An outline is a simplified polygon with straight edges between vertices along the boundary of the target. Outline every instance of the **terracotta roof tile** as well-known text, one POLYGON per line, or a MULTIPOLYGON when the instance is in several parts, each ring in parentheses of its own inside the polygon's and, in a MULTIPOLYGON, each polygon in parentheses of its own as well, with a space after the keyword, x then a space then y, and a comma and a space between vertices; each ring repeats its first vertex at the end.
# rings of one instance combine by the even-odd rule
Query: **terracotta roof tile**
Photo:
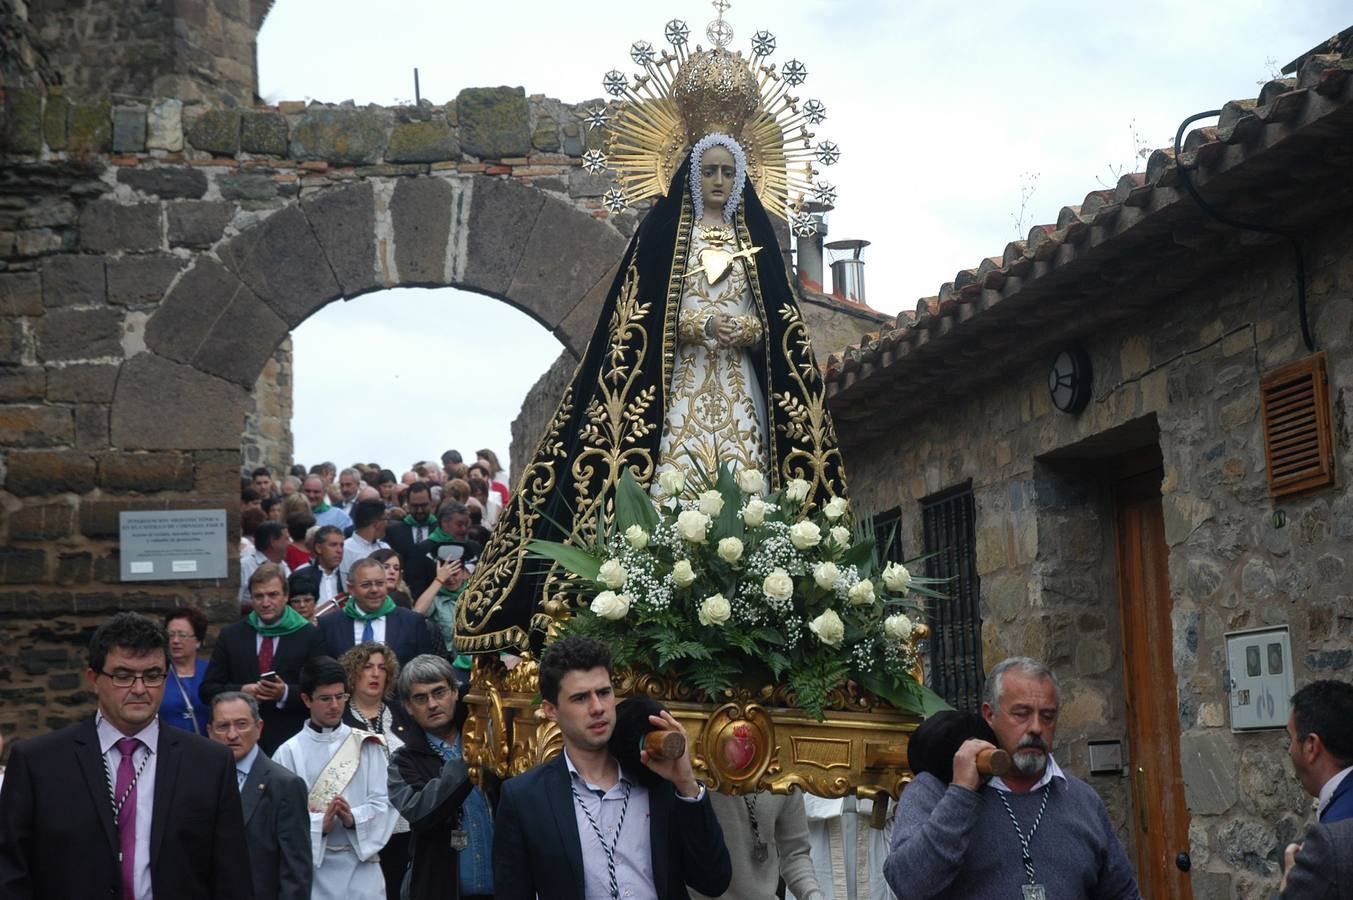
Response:
MULTIPOLYGON (((1099 290, 1137 278, 1111 246, 1143 227, 1143 235, 1166 234, 1172 247, 1209 247, 1219 236, 1236 238, 1188 217, 1196 208, 1179 187, 1179 170, 1172 146, 1152 151, 1143 171, 1122 175, 1113 189, 1090 190, 1079 205, 1062 206, 1055 223, 1033 225, 1026 240, 1008 243, 1001 255, 987 257, 974 267, 961 270, 933 296, 919 299, 914 310, 905 310, 851 347, 827 356, 826 373, 829 395, 837 395, 906 360, 907 372, 947 353, 986 359, 1005 337, 999 327, 981 341, 964 346, 971 329, 984 330, 986 317, 995 313, 1000 321, 1019 312, 1004 313, 998 308, 1029 289, 1040 290, 1040 279, 1065 268, 1087 276, 1099 290), (1153 223, 1165 213, 1161 227, 1153 223)), ((1245 178, 1228 178, 1231 172, 1323 118, 1344 128, 1344 141, 1353 130, 1353 27, 1290 65, 1297 75, 1268 82, 1255 98, 1226 102, 1216 124, 1191 129, 1182 144, 1180 160, 1201 188, 1243 206, 1250 192, 1245 178)), ((1281 198, 1287 179, 1268 179, 1267 203, 1281 198)), ((1078 302, 1081 292, 1058 282, 1059 302, 1078 302)), ((1329 137, 1329 129, 1316 127, 1311 135, 1329 137)), ((1258 168, 1261 175, 1275 163, 1258 168)))

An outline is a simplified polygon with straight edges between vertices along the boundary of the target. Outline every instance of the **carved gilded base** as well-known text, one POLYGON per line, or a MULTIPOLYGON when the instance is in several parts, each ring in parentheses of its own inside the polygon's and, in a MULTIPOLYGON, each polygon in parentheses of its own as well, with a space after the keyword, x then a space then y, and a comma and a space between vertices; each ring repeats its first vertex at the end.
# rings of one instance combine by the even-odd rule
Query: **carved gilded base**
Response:
MULTIPOLYGON (((661 700, 686 730, 697 775, 712 789, 734 795, 766 790, 782 794, 797 786, 812 794, 835 799, 852 793, 872 799, 883 793, 896 798, 912 776, 906 764, 908 738, 921 722, 865 695, 839 696, 825 721, 819 722, 796 709, 783 706, 783 691, 767 687, 755 692, 742 692, 721 704, 695 702, 690 690, 656 675, 619 670, 615 679, 618 696, 645 695, 661 700)), ((481 656, 476 659, 466 703, 471 708, 462 736, 473 778, 486 770, 501 778, 511 777, 553 757, 562 749, 562 737, 556 725, 545 718, 536 704, 538 667, 529 657, 509 673, 496 659, 481 656)))

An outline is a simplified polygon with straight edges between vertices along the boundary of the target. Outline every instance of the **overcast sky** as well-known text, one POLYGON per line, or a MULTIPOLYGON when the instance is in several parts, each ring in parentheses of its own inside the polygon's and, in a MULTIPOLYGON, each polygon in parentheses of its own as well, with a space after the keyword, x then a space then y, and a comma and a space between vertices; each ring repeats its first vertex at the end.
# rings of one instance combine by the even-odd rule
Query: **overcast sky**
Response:
MULTIPOLYGON (((828 239, 866 238, 867 302, 888 313, 907 308, 1039 223, 1056 221, 1058 210, 1146 165, 1138 148, 1168 146, 1181 119, 1233 99, 1250 98, 1290 60, 1353 22, 1348 0, 1217 0, 1207 3, 1142 0, 1124 4, 1061 0, 967 4, 944 0, 781 0, 735 0, 727 16, 736 33, 732 48, 745 48, 753 31, 767 28, 779 39, 773 62, 799 57, 810 71, 800 96, 819 98, 829 113, 817 134, 842 146, 841 162, 821 175, 839 188, 828 239)), ((396 468, 454 446, 466 453, 490 445, 506 460, 510 425, 528 388, 559 354, 559 342, 526 316, 488 297, 448 289, 386 291, 331 305, 295 331, 295 431, 297 461, 377 459, 396 468), (355 340, 381 349, 386 365, 375 375, 336 363, 355 340), (353 419, 358 403, 370 403, 373 414, 353 419)), ((664 22, 683 17, 700 40, 713 11, 707 2, 636 3, 620 0, 568 3, 517 0, 508 6, 432 0, 385 0, 375 16, 369 0, 277 0, 258 37, 260 94, 267 99, 392 104, 413 100, 413 66, 420 70, 422 96, 440 105, 466 87, 512 85, 572 103, 599 97, 602 72, 615 67, 631 73, 628 45, 641 38, 661 47, 664 22)))

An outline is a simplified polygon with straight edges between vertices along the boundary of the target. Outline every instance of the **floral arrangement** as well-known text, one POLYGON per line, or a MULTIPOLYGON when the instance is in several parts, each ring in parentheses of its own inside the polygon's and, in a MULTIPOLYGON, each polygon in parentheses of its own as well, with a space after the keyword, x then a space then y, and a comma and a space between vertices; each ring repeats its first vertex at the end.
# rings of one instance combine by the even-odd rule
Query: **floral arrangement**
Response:
POLYGON ((662 499, 656 500, 625 470, 619 483, 611 527, 601 529, 591 547, 535 540, 531 552, 558 562, 578 579, 582 607, 565 624, 564 633, 587 634, 609 643, 617 665, 663 671, 718 701, 736 685, 786 683, 799 707, 821 720, 834 692, 852 681, 903 710, 925 715, 947 704, 909 675, 917 663, 912 629, 924 613, 920 597, 940 598, 936 580, 912 574, 904 562, 881 565, 873 534, 852 522, 848 500, 838 496, 819 506, 809 502, 810 484, 797 478, 769 495, 761 472, 745 468, 734 474, 725 465, 713 478, 702 473, 691 491, 679 469, 666 469, 657 479, 662 499))

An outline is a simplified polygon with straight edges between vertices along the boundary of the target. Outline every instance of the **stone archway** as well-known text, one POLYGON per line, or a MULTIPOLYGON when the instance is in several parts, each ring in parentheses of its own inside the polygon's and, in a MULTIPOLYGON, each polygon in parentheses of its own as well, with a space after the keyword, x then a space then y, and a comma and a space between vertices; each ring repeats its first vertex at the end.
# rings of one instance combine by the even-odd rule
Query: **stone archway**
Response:
POLYGON ((326 189, 284 207, 199 257, 179 276, 144 324, 145 350, 125 360, 118 373, 110 411, 110 444, 123 450, 226 449, 238 445, 247 395, 274 349, 297 325, 331 301, 398 286, 457 287, 499 297, 541 322, 576 356, 582 353, 625 240, 614 227, 535 187, 481 174, 370 180, 326 189), (182 386, 169 397, 156 388, 167 383, 182 386))

